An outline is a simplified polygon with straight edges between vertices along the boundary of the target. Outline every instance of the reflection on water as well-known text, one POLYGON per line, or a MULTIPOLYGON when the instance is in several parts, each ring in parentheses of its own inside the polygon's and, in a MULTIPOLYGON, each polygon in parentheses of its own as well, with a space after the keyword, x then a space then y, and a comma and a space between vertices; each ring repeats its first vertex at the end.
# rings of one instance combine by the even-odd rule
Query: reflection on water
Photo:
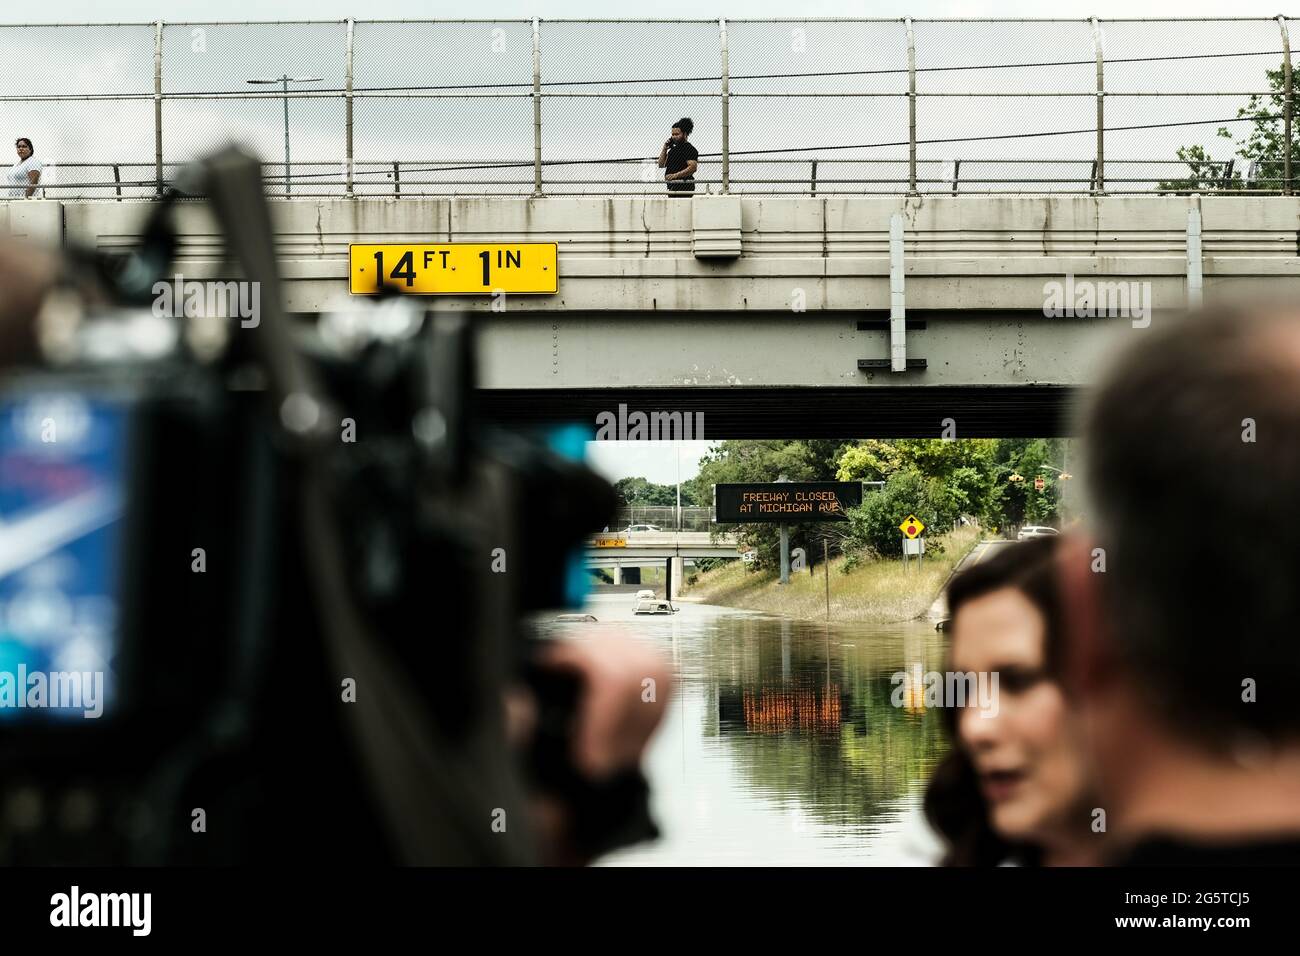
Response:
POLYGON ((654 791, 654 812, 664 834, 660 841, 612 854, 606 864, 824 864, 918 862, 907 848, 926 841, 914 818, 924 781, 946 747, 939 714, 912 699, 893 707, 891 675, 919 663, 922 671, 942 669, 943 639, 927 621, 885 626, 813 624, 712 607, 683 604, 678 614, 664 617, 633 616, 631 594, 595 596, 587 607, 600 624, 550 624, 556 629, 613 628, 657 645, 671 655, 680 682, 644 765, 654 791))
MULTIPOLYGON (((756 692, 746 688, 741 694, 744 730, 756 733, 782 733, 793 730, 807 734, 835 734, 839 731, 844 710, 841 690, 838 684, 821 688, 796 687, 791 689, 764 687, 756 692)), ((729 717, 726 710, 731 709, 730 720, 734 720, 735 709, 734 690, 720 695, 720 726, 726 728, 729 717)))

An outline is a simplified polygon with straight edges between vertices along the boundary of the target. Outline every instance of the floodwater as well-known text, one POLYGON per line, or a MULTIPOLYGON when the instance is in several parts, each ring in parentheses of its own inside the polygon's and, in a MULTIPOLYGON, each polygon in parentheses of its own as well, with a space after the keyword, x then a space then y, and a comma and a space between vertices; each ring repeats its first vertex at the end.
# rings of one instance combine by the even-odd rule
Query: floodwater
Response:
POLYGON ((643 765, 653 790, 652 810, 663 834, 659 840, 616 852, 600 861, 605 865, 889 865, 933 863, 939 848, 918 812, 925 781, 947 746, 939 712, 915 706, 894 706, 894 673, 919 665, 923 671, 942 670, 944 638, 928 620, 889 625, 809 623, 721 607, 681 603, 677 615, 632 615, 633 594, 593 595, 586 608, 601 624, 550 623, 548 629, 612 628, 659 647, 674 662, 678 683, 643 765))

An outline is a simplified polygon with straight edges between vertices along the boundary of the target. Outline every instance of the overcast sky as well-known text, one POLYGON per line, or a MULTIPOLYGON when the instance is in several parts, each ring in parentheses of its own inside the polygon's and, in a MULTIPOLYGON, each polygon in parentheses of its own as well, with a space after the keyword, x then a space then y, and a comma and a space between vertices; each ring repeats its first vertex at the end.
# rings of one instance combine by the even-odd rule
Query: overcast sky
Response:
POLYGON ((698 461, 714 443, 707 441, 633 441, 629 442, 588 442, 588 463, 608 479, 614 481, 627 477, 643 477, 657 484, 674 485, 679 477, 684 482, 698 474, 698 461))
POLYGON ((380 0, 364 4, 350 0, 224 0, 53 0, 37 5, 9 2, 1 15, 4 22, 105 22, 146 20, 199 20, 342 19, 349 16, 382 18, 553 17, 747 18, 808 16, 859 17, 1059 17, 1274 16, 1287 10, 1276 0, 1237 0, 1229 5, 1216 0, 1060 0, 1047 5, 1040 0, 881 0, 871 3, 830 0, 802 0, 797 5, 775 0, 664 0, 632 7, 617 7, 595 0, 491 0, 473 7, 406 0, 380 0))

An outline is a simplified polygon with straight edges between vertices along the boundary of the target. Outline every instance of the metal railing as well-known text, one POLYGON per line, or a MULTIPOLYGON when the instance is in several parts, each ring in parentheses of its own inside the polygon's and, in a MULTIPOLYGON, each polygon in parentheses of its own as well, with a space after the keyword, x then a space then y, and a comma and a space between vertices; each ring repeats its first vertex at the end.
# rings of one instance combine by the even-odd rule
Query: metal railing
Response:
POLYGON ((681 528, 677 527, 678 517, 675 505, 664 506, 628 504, 619 508, 615 522, 610 525, 610 533, 617 533, 633 525, 648 524, 666 532, 676 530, 702 532, 714 530, 712 522, 713 512, 712 507, 682 505, 680 518, 681 528))
POLYGON ((696 193, 795 194, 1136 193, 1169 192, 1293 193, 1295 187, 1290 20, 1279 18, 1143 20, 534 20, 0 25, 0 97, 11 132, 35 141, 44 197, 122 200, 156 197, 182 164, 231 138, 262 154, 271 191, 290 196, 567 195, 665 192, 655 157, 674 119, 692 116, 700 159, 696 193))

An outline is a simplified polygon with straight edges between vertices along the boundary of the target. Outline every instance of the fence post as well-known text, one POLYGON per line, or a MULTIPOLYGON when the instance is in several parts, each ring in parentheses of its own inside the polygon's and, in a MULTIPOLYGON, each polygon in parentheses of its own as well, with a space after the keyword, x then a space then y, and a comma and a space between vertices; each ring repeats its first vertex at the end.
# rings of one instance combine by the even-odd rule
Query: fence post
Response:
POLYGON ((534 197, 540 197, 542 193, 542 131, 540 44, 540 18, 533 18, 533 84, 534 128, 534 197))
POLYGON ((1102 45, 1101 31, 1097 18, 1091 18, 1093 42, 1096 64, 1096 150, 1095 173, 1096 193, 1105 194, 1104 153, 1104 80, 1103 65, 1104 57, 1102 45))
POLYGON ((722 135, 722 154, 721 158, 722 170, 722 194, 728 194, 730 185, 729 112, 729 50, 726 23, 725 19, 720 19, 721 89, 722 135))
POLYGON ((398 161, 393 161, 393 168, 394 190, 394 197, 400 197, 400 170, 398 161))
POLYGON ((354 145, 353 100, 354 18, 348 18, 346 22, 346 182, 346 193, 348 198, 354 198, 354 145))
POLYGON ((1293 92, 1293 75, 1288 30, 1285 17, 1280 15, 1277 18, 1280 26, 1284 55, 1283 73, 1284 77, 1284 147, 1283 170, 1283 195, 1291 195, 1292 140, 1293 92))
POLYGON ((113 166, 113 170, 115 185, 115 193, 118 201, 121 201, 121 192, 120 169, 119 164, 115 163, 113 166))
POLYGON ((163 145, 162 122, 162 51, 163 21, 158 19, 155 24, 154 75, 155 134, 155 155, 156 195, 161 196, 163 191, 163 145))
POLYGON ((814 158, 811 162, 811 178, 810 182, 811 188, 811 195, 816 196, 817 174, 818 160, 814 158))
POLYGON ((909 16, 905 19, 908 51, 909 97, 909 182, 908 191, 909 195, 917 195, 917 146, 916 123, 916 67, 914 34, 912 20, 909 16))

